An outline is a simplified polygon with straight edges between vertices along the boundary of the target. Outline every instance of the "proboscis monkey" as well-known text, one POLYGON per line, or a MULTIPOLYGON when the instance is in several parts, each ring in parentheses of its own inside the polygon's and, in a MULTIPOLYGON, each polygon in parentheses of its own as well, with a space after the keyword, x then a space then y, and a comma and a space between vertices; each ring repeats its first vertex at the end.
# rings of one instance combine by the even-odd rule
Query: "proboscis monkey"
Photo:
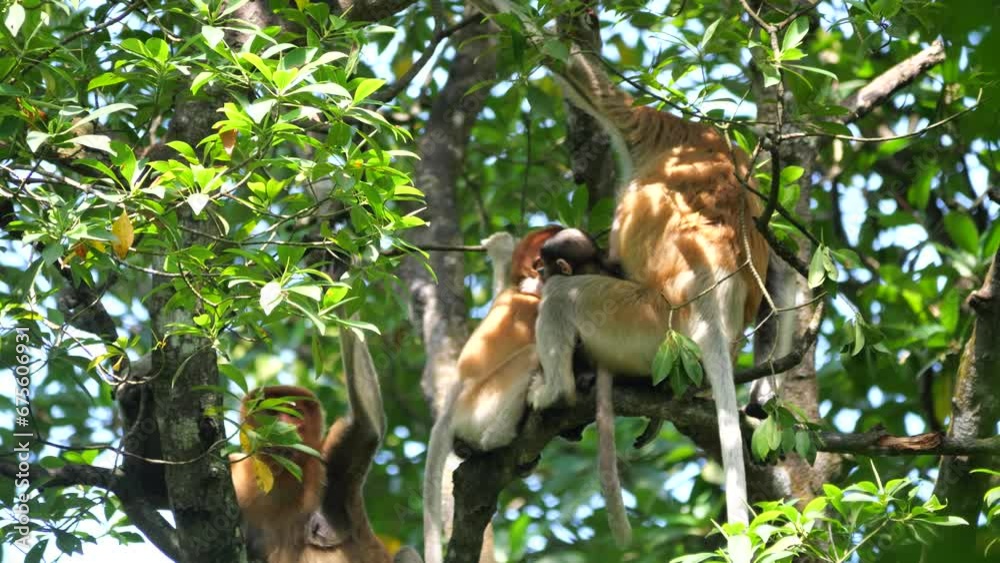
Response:
MULTIPOLYGON (((325 489, 325 478, 322 461, 314 455, 286 446, 273 446, 248 454, 231 454, 232 477, 237 499, 247 526, 251 544, 265 555, 270 563, 299 561, 306 550, 306 529, 313 512, 318 509, 325 489), (282 464, 289 461, 300 467, 301 476, 297 478, 282 464)), ((259 429, 273 430, 272 421, 287 423, 295 429, 302 444, 318 452, 322 449, 322 434, 325 423, 322 409, 313 392, 305 388, 292 386, 272 386, 254 390, 243 399, 240 413, 244 428, 241 432, 241 443, 259 429)))
POLYGON ((507 445, 513 440, 525 410, 528 386, 539 366, 535 345, 535 326, 540 296, 540 279, 535 267, 542 244, 563 228, 556 225, 530 232, 514 247, 512 236, 500 232, 483 241, 494 268, 494 302, 486 316, 467 341, 458 358, 459 379, 450 391, 441 414, 432 429, 425 466, 424 497, 424 556, 427 563, 440 563, 442 559, 441 539, 443 528, 441 509, 442 478, 446 459, 456 438, 472 448, 484 451, 507 445))
MULTIPOLYGON (((761 299, 760 281, 766 274, 768 255, 766 240, 750 225, 761 205, 743 190, 739 178, 752 179, 745 154, 731 146, 720 132, 708 123, 692 122, 652 108, 633 106, 632 98, 611 83, 599 60, 573 45, 565 65, 551 64, 570 101, 596 118, 608 132, 625 169, 610 238, 610 259, 621 263, 626 280, 597 276, 556 277, 544 286, 536 337, 543 374, 530 388, 529 404, 537 409, 576 398, 571 358, 576 337, 596 363, 618 374, 647 374, 667 330, 678 330, 698 344, 716 405, 725 478, 728 522, 748 522, 744 457, 733 375, 734 346, 747 322, 752 319, 761 299)), ((508 12, 520 18, 532 40, 544 39, 544 34, 517 6, 506 0, 473 0, 484 13, 508 12)))
MULTIPOLYGON (((244 400, 243 415, 246 419, 248 402, 263 398, 294 397, 294 405, 274 401, 261 405, 268 408, 260 416, 271 416, 295 426, 303 444, 322 452, 322 460, 304 452, 283 446, 272 453, 294 461, 302 470, 301 482, 288 472, 276 458, 268 458, 268 451, 254 453, 252 457, 235 453, 232 473, 238 501, 253 537, 257 537, 269 563, 388 563, 394 560, 373 531, 364 506, 364 483, 373 458, 382 441, 386 424, 376 372, 366 345, 349 329, 341 329, 340 338, 351 412, 335 421, 321 443, 322 409, 312 391, 298 387, 266 387, 253 392, 244 400), (264 494, 257 482, 253 466, 254 458, 267 465, 274 478, 272 489, 264 494), (289 412, 289 407, 300 413, 301 418, 289 412)), ((410 548, 404 548, 395 555, 395 563, 420 563, 420 556, 410 548)), ((256 425, 252 413, 249 424, 256 425)))
MULTIPOLYGON (((613 375, 599 363, 596 367, 596 418, 598 437, 598 471, 603 495, 608 513, 609 527, 617 543, 623 547, 631 542, 631 528, 622 497, 622 489, 618 472, 614 424, 614 412, 612 396, 613 375)), ((595 241, 585 233, 577 229, 564 229, 543 244, 540 252, 542 267, 543 288, 556 276, 569 276, 587 274, 600 274, 614 270, 613 266, 606 264, 595 241)))

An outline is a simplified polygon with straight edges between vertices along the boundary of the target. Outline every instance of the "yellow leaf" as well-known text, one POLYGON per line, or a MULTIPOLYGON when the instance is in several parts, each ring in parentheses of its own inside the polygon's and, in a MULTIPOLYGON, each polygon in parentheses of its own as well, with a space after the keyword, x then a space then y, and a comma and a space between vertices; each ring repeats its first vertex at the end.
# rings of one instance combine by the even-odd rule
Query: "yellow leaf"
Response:
POLYGON ((128 216, 127 212, 123 211, 119 218, 115 220, 112 226, 112 234, 117 238, 113 244, 113 248, 116 255, 121 259, 125 258, 134 240, 134 231, 133 226, 128 216))
POLYGON ((390 554, 395 554, 403 545, 400 539, 393 536, 381 534, 376 534, 377 536, 383 543, 390 554))
POLYGON ((92 249, 96 250, 101 253, 106 253, 106 246, 103 242, 95 240, 88 240, 87 242, 92 249))
POLYGON ((295 0, 295 2, 297 9, 302 10, 310 4, 310 0, 295 0))
POLYGON ((270 492, 274 484, 274 478, 270 467, 263 461, 256 456, 255 455, 252 459, 255 477, 259 489, 265 494, 270 492))
POLYGON ((251 445, 249 437, 246 432, 241 429, 239 433, 239 439, 241 448, 243 452, 247 453, 251 453, 251 445))

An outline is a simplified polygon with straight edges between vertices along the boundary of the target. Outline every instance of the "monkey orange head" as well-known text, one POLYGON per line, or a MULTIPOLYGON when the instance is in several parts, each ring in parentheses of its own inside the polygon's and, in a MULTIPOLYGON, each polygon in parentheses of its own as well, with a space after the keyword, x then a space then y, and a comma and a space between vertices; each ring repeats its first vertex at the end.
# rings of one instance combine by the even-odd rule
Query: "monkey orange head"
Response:
POLYGON ((538 278, 539 274, 535 267, 540 258, 541 248, 545 242, 564 228, 558 225, 552 225, 531 232, 519 241, 513 255, 511 274, 511 284, 516 286, 528 278, 538 278))
MULTIPOLYGON (((314 393, 305 388, 294 386, 271 386, 257 389, 251 392, 244 398, 241 409, 241 419, 251 429, 268 429, 267 434, 259 437, 275 444, 267 449, 280 449, 283 456, 288 457, 300 463, 305 453, 288 447, 296 441, 294 436, 288 436, 288 426, 292 427, 303 444, 317 450, 321 448, 324 419, 323 410, 314 393)), ((244 443, 244 449, 252 449, 248 444, 244 443)))

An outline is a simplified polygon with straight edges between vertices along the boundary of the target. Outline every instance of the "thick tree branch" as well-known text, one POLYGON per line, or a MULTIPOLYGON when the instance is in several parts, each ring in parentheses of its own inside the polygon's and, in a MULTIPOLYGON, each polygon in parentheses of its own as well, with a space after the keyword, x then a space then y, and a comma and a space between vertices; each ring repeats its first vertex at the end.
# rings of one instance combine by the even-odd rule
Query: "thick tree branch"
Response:
MULTIPOLYGON (((39 488, 59 488, 77 485, 93 486, 109 490, 113 490, 120 485, 121 474, 117 473, 110 469, 101 467, 73 464, 57 469, 50 470, 35 466, 31 466, 32 479, 40 476, 44 481, 39 488)), ((13 479, 18 477, 18 464, 14 462, 0 462, 0 475, 13 479)))
POLYGON ((834 432, 823 432, 816 435, 820 443, 817 448, 821 451, 874 456, 948 455, 1000 455, 1000 436, 984 438, 953 437, 934 432, 911 436, 895 436, 887 433, 884 429, 879 428, 865 433, 855 434, 845 434, 834 432))
POLYGON ((939 40, 935 40, 929 46, 918 53, 899 63, 877 77, 844 100, 841 105, 849 109, 850 113, 842 119, 842 123, 851 123, 866 115, 871 111, 882 104, 900 89, 908 85, 928 70, 945 60, 946 56, 943 43, 939 40))
MULTIPOLYGON (((973 332, 965 347, 959 366, 952 402, 952 417, 947 436, 953 440, 966 441, 995 437, 997 422, 1000 418, 1000 396, 996 391, 1000 386, 1000 351, 997 346, 1000 339, 1000 251, 998 251, 981 288, 970 295, 968 303, 975 313, 973 332)), ((984 494, 990 485, 989 476, 969 473, 972 469, 996 467, 1000 454, 994 450, 954 454, 941 460, 935 492, 938 496, 947 499, 951 512, 975 523, 981 510, 984 494)), ((949 530, 951 543, 958 545, 976 544, 975 529, 949 530)))
MULTIPOLYGON (((529 413, 516 443, 511 446, 475 455, 465 460, 455 473, 455 505, 454 528, 445 563, 474 561, 479 552, 483 530, 495 512, 500 492, 538 458, 548 443, 564 432, 593 422, 595 410, 594 392, 579 395, 575 407, 529 413)), ((674 397, 644 385, 617 385, 614 390, 614 411, 621 416, 657 418, 669 421, 713 457, 718 457, 718 433, 713 401, 689 395, 674 397)), ((1000 454, 1000 437, 970 439, 945 437, 934 433, 910 437, 893 436, 879 429, 865 433, 847 434, 829 431, 816 433, 817 449, 822 452, 890 456, 1000 454)), ((750 436, 752 429, 745 425, 746 436, 750 436)))

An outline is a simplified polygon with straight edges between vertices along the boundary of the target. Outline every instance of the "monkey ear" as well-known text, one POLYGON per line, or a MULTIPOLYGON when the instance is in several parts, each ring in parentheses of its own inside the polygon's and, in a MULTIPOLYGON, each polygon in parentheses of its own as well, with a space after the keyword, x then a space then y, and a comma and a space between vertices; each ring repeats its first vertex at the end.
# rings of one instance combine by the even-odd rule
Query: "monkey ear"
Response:
POLYGON ((571 276, 573 273, 572 267, 570 265, 565 259, 560 258, 556 260, 556 264, 559 270, 562 275, 571 276))

